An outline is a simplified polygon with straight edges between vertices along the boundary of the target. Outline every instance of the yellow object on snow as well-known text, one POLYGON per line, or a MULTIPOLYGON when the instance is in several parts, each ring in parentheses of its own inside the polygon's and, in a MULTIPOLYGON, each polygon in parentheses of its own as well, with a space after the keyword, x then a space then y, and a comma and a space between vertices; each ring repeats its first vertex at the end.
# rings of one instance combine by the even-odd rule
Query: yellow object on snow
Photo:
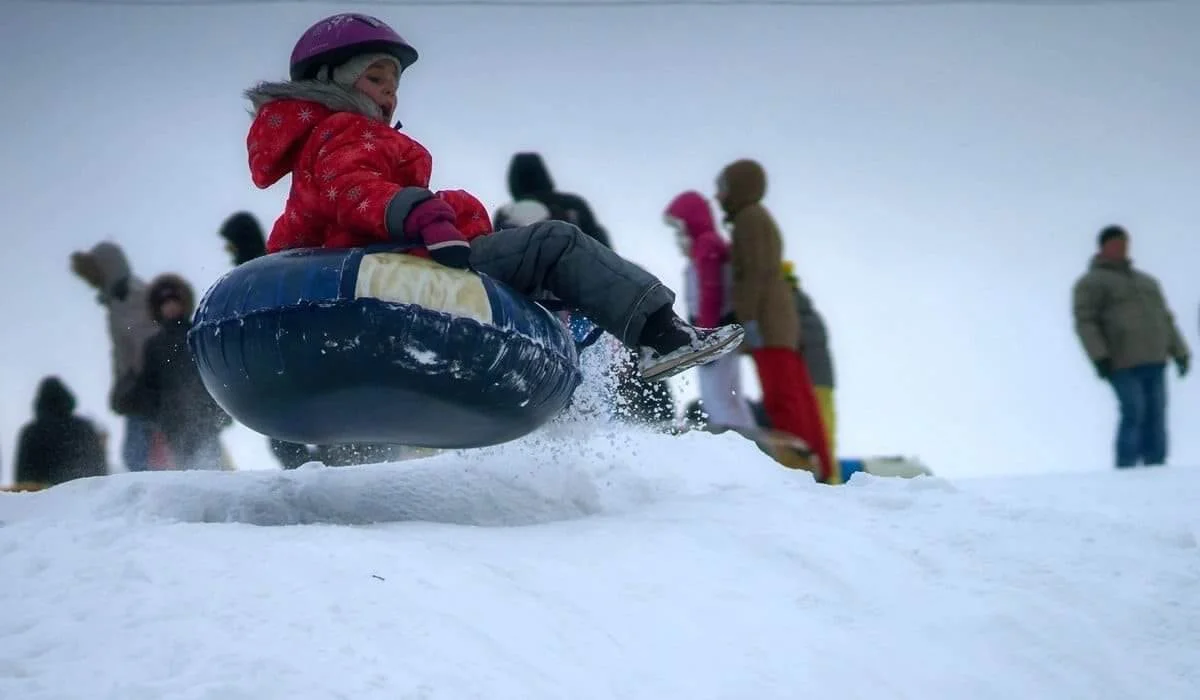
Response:
POLYGON ((836 428, 837 419, 834 398, 834 389, 826 386, 815 386, 814 389, 826 434, 829 451, 833 459, 837 460, 838 454, 836 447, 836 428))
POLYGON ((31 492, 40 491, 49 488, 49 484, 37 482, 18 482, 8 486, 0 486, 0 492, 31 492))

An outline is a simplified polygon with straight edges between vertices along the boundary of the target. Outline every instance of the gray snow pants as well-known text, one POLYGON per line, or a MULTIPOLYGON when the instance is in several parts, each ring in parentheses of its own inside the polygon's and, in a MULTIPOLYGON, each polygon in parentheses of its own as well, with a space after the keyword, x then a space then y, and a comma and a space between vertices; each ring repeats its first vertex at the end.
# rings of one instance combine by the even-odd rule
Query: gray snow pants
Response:
POLYGON ((509 286, 519 293, 530 296, 545 292, 551 293, 571 308, 578 310, 629 347, 636 347, 647 316, 666 305, 674 303, 675 294, 655 277, 637 265, 624 259, 582 232, 572 224, 560 221, 545 221, 526 226, 504 230, 476 238, 471 243, 470 263, 472 268, 509 286))

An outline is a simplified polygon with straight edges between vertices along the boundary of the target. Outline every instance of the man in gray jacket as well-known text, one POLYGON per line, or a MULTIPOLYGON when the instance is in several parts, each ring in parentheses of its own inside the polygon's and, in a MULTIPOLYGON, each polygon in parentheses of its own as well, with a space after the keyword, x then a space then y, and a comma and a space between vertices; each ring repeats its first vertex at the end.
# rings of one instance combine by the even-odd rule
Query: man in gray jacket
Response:
MULTIPOLYGON (((124 395, 134 387, 142 366, 143 348, 147 339, 158 331, 148 311, 145 282, 133 275, 123 250, 112 242, 101 242, 87 252, 74 252, 70 258, 73 272, 98 292, 97 301, 106 308, 112 351, 112 382, 109 394, 110 409, 119 414, 124 395)), ((146 419, 126 415, 122 459, 129 471, 141 471, 149 468, 150 446, 156 427, 146 419)))
POLYGON ((1111 384, 1118 400, 1120 412, 1115 448, 1117 468, 1164 464, 1167 454, 1165 367, 1168 359, 1174 359, 1180 377, 1186 376, 1190 365, 1190 352, 1176 325, 1158 282, 1154 277, 1134 268, 1128 256, 1129 235, 1121 226, 1108 226, 1099 233, 1099 252, 1092 259, 1089 270, 1074 284, 1073 307, 1075 328, 1084 350, 1094 365, 1099 376, 1111 384))

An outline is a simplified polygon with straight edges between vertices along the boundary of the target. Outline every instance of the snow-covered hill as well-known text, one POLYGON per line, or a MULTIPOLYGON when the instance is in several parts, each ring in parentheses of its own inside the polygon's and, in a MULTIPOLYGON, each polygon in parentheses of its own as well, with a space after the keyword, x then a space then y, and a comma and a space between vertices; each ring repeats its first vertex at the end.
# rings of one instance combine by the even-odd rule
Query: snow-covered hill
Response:
POLYGON ((270 699, 276 698, 703 699, 832 698, 1162 700, 1200 697, 1200 471, 1177 468, 1081 476, 965 481, 884 479, 859 475, 845 487, 818 486, 805 474, 781 470, 739 437, 696 434, 674 437, 603 433, 528 439, 497 448, 384 466, 278 472, 125 474, 67 484, 39 494, 0 494, 0 697, 13 700, 270 699))

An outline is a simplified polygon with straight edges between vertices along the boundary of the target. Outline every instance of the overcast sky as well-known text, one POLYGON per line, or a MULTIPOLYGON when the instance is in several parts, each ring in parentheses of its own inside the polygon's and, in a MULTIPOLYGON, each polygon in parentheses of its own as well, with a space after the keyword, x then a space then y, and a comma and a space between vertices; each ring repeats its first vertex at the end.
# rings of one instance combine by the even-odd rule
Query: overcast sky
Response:
MULTIPOLYGON (((422 58, 403 80, 400 113, 407 130, 434 154, 433 186, 469 188, 492 209, 507 201, 504 176, 510 154, 523 148, 542 151, 561 187, 587 197, 621 252, 679 288, 682 264, 660 212, 675 194, 690 187, 711 194, 718 169, 735 157, 759 158, 770 175, 767 199, 807 288, 830 324, 838 376, 839 446, 843 455, 911 453, 945 476, 1109 469, 1116 408, 1111 389, 1095 377, 1072 331, 1069 287, 1086 266, 1099 228, 1114 221, 1131 229, 1134 262, 1159 278, 1190 346, 1197 347, 1200 181, 1199 2, 1066 7, 963 6, 889 9, 769 8, 485 8, 371 7, 418 47, 422 58)), ((105 410, 110 360, 102 309, 69 270, 68 255, 108 237, 124 246, 140 276, 180 272, 201 292, 229 267, 215 229, 232 210, 248 208, 269 224, 281 209, 287 183, 261 193, 249 181, 243 144, 249 121, 241 91, 257 80, 283 78, 294 39, 315 19, 354 5, 286 3, 209 8, 93 7, 32 2, 7 4, 0 28, 0 65, 5 66, 5 108, 0 111, 0 163, 4 164, 5 253, 0 258, 0 306, 8 333, 0 365, 0 453, 8 477, 18 429, 30 416, 34 389, 44 374, 60 373, 78 395, 81 410, 109 426, 114 460, 121 424, 105 410)), ((1200 374, 1181 382, 1170 372, 1172 462, 1200 464, 1200 374)), ((260 438, 242 428, 224 437, 242 467, 275 467, 260 438)), ((695 394, 689 380, 675 383, 677 396, 695 394)))

